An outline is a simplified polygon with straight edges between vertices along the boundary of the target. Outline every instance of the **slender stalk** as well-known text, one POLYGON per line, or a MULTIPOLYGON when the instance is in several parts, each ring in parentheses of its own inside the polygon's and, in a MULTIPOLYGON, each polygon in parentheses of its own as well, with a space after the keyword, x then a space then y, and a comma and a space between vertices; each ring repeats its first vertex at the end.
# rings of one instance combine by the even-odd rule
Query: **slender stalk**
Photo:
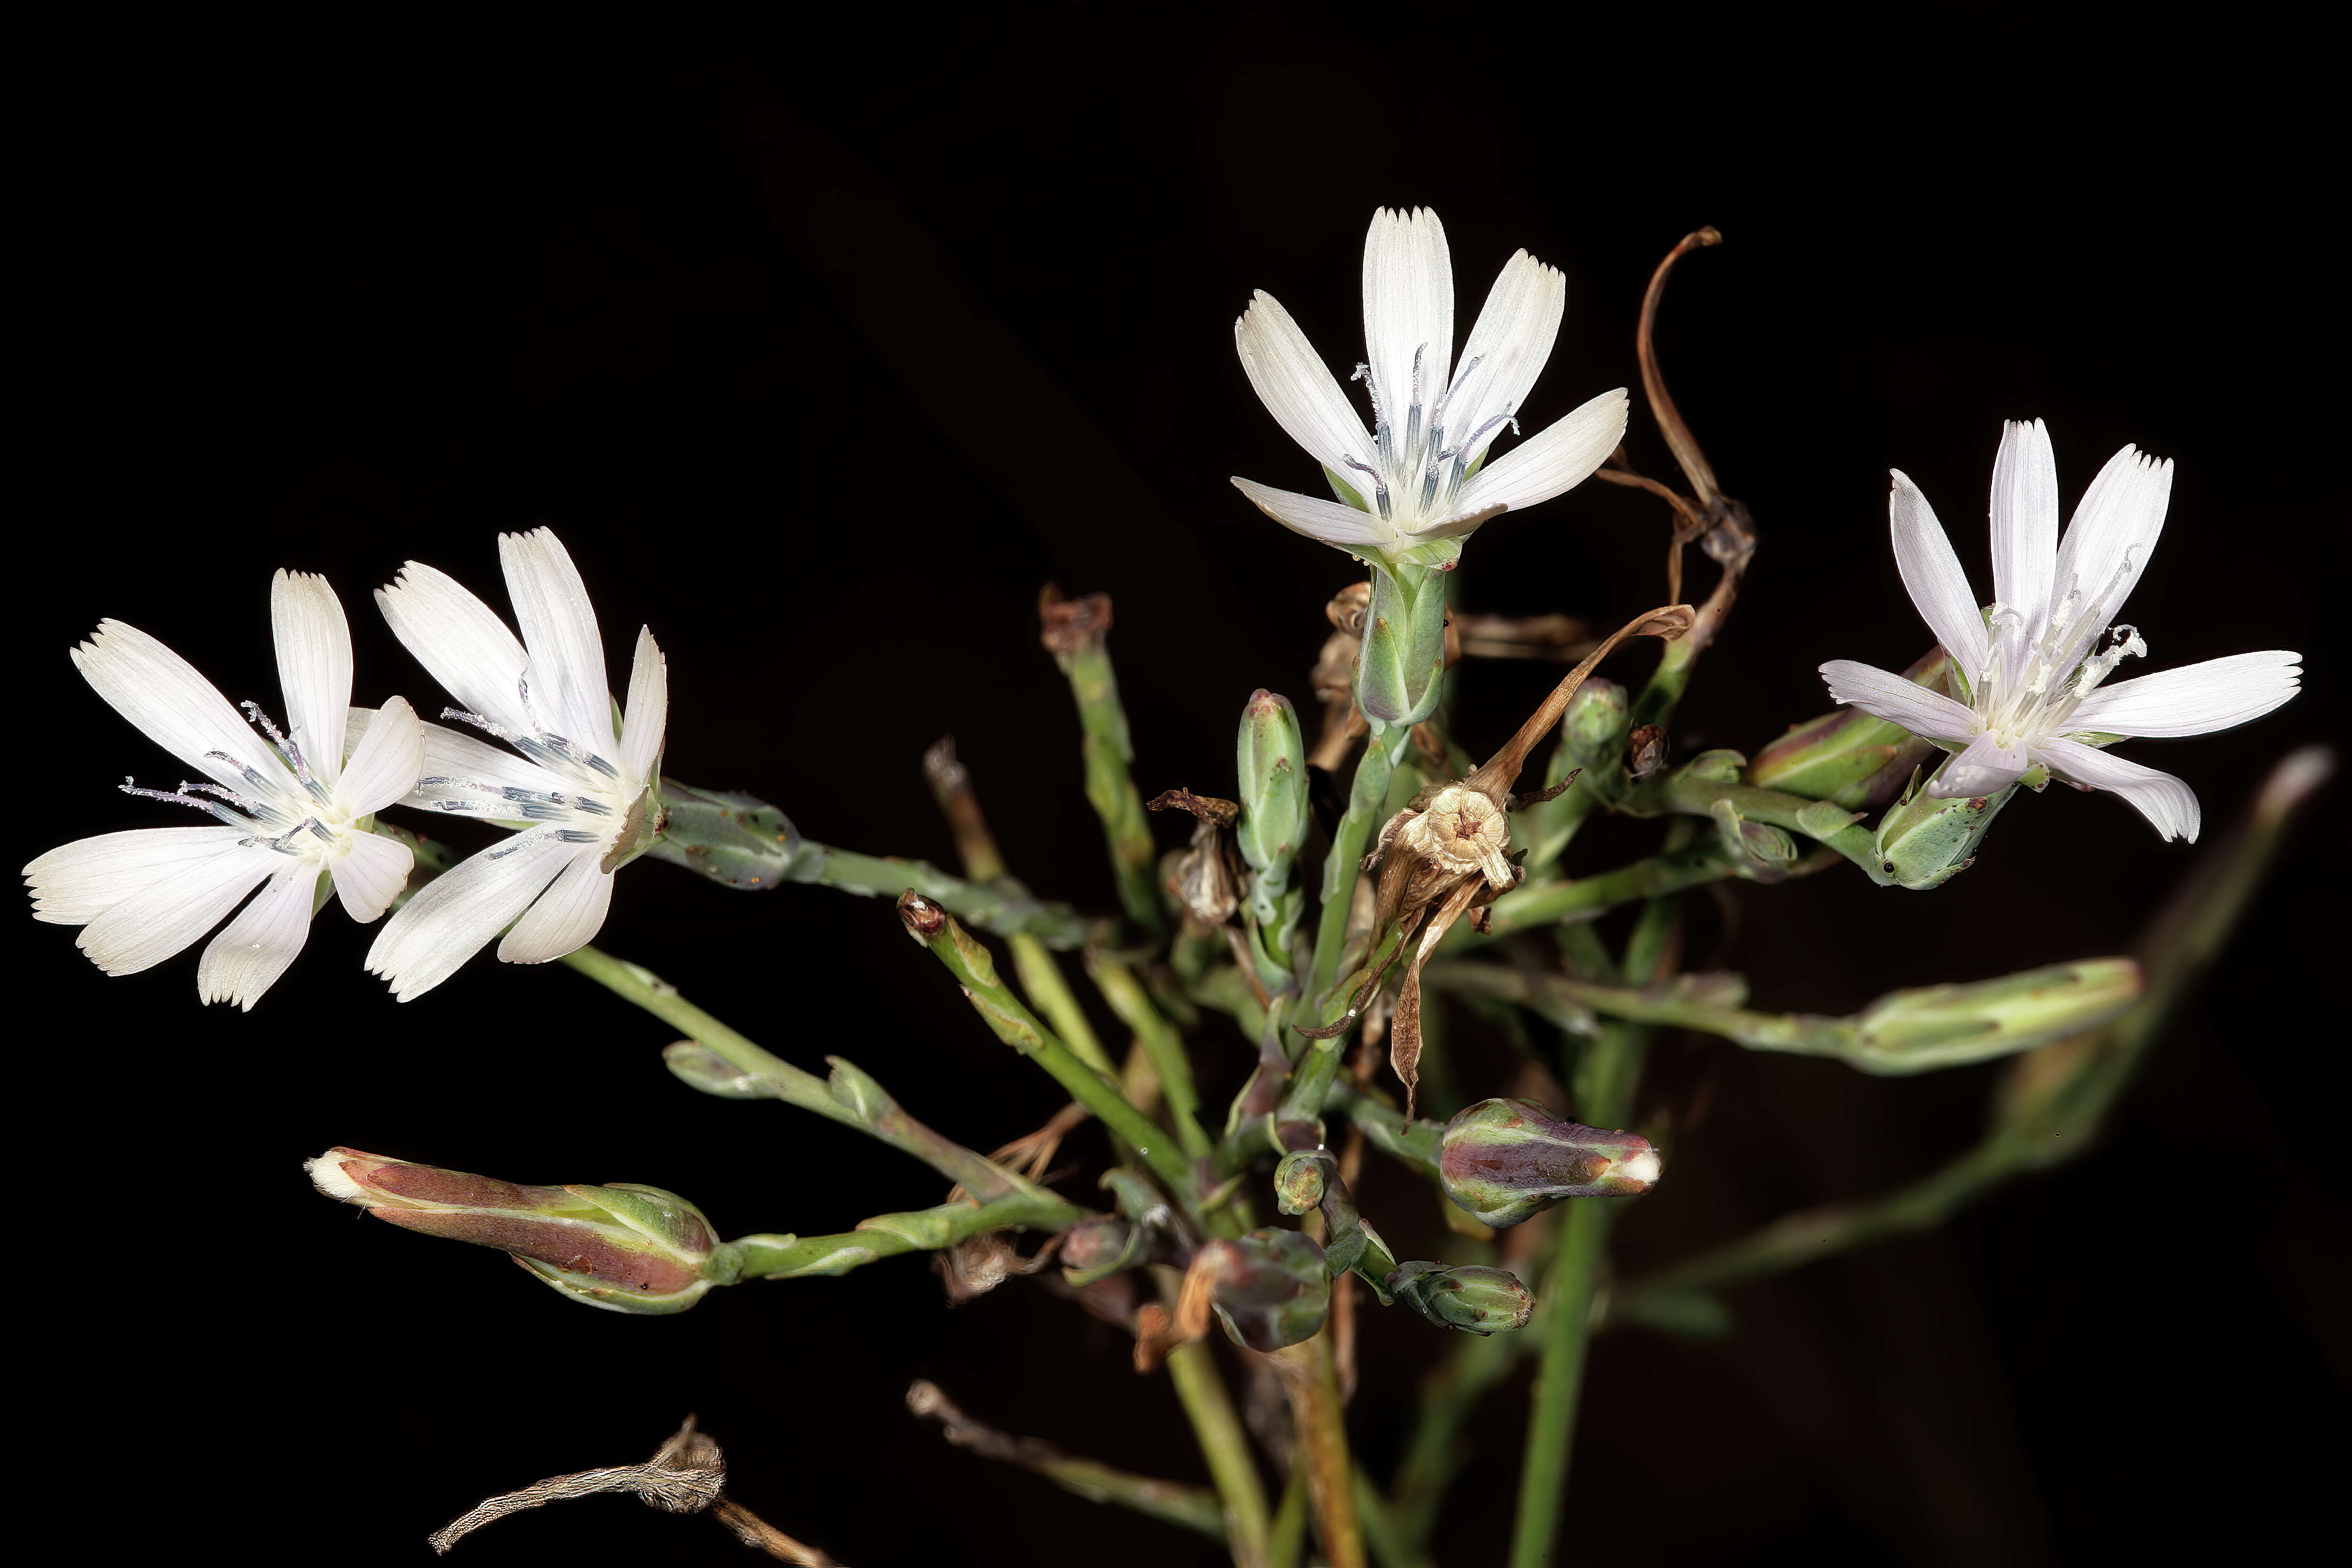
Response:
POLYGON ((1328 1102, 1365 1132, 1367 1142, 1405 1163, 1424 1179, 1435 1181, 1438 1173, 1437 1163, 1444 1123, 1424 1119, 1408 1121, 1400 1111, 1344 1082, 1334 1085, 1328 1102))
POLYGON ((969 923, 996 935, 1029 934, 1052 949, 1071 950, 1082 947, 1104 923, 1103 918, 1085 915, 1061 904, 1040 900, 1017 887, 985 885, 952 877, 923 861, 858 854, 804 840, 784 872, 785 880, 820 884, 859 897, 896 897, 910 887, 969 923))
POLYGON ((1351 1498, 1370 1557, 1383 1568, 1426 1568, 1428 1560, 1420 1545, 1406 1539, 1387 1500, 1381 1496, 1360 1464, 1352 1472, 1351 1498))
POLYGON ((1353 1468, 1349 1458, 1328 1335, 1319 1333, 1308 1341, 1270 1352, 1290 1403, 1298 1437, 1298 1463, 1307 1475, 1307 1489, 1329 1568, 1368 1568, 1361 1529, 1353 1503, 1353 1468))
POLYGON ((1305 1466, 1294 1463, 1270 1530, 1268 1568, 1297 1568, 1303 1558, 1307 1528, 1308 1509, 1305 1466))
POLYGON ((1007 940, 1021 986, 1081 1061, 1100 1074, 1117 1080, 1120 1075, 1050 952, 1034 937, 1017 933, 1007 940))
POLYGON ((1410 727, 1399 726, 1375 730, 1368 740, 1351 784, 1349 804, 1335 830, 1323 868, 1322 901, 1312 963, 1304 995, 1311 1007, 1323 1004, 1338 976, 1360 863, 1384 799, 1398 756, 1410 741, 1410 727))
POLYGON ((769 1052, 682 996, 675 987, 646 969, 585 945, 561 962, 688 1035, 701 1048, 740 1075, 727 1085, 727 1093, 778 1099, 866 1133, 924 1162, 943 1175, 986 1197, 1016 1193, 1034 1198, 1050 1198, 1053 1194, 941 1135, 908 1114, 877 1082, 841 1058, 831 1058, 835 1070, 830 1079, 820 1079, 769 1052))
POLYGON ((1129 919, 1153 933, 1164 930, 1165 919, 1154 877, 1156 854, 1142 802, 1131 780, 1132 742, 1105 640, 1111 623, 1111 601, 1101 594, 1066 602, 1050 587, 1039 605, 1045 645, 1068 679, 1080 719, 1086 795, 1102 823, 1122 905, 1129 919))
POLYGON ((940 1250, 987 1232, 1007 1229, 1063 1229, 1088 1216, 1088 1212, 1060 1201, 1017 1194, 981 1204, 957 1202, 928 1209, 881 1215, 864 1220, 850 1233, 825 1236, 754 1235, 738 1238, 730 1245, 740 1249, 744 1262, 742 1279, 787 1279, 843 1274, 880 1258, 919 1250, 940 1250))
POLYGON ((2273 767, 2243 815, 2204 851, 2140 934, 2134 950, 2148 984, 2140 1001, 2113 1022, 2021 1057, 2010 1066, 1996 1100, 1994 1123, 1981 1144, 1929 1175, 1874 1199, 1802 1210, 1625 1288, 1610 1309, 1611 1319, 1642 1320, 1671 1298, 1789 1269, 1894 1236, 1930 1227, 2011 1177, 2074 1158, 2094 1144, 2109 1109, 2183 996, 2197 985, 2242 917, 2297 813, 2333 772, 2333 756, 2314 747, 2291 754, 2273 767))
POLYGON ((1749 1279, 1790 1269, 1893 1236, 1935 1228, 1960 1208, 2029 1165, 2032 1151, 2014 1136, 1997 1132, 1982 1144, 1926 1178, 1867 1202, 1828 1205, 1788 1215, 1748 1236, 1707 1251, 1625 1288, 1609 1308, 1609 1320, 1641 1321, 1651 1308, 1675 1295, 1717 1289, 1749 1279))
POLYGON ((1208 1489, 1131 1473, 1066 1452, 1041 1440, 1005 1433, 970 1417, 933 1384, 919 1379, 908 1390, 908 1405, 919 1416, 939 1421, 950 1443, 984 1457, 1026 1469, 1087 1500, 1121 1506, 1146 1516, 1189 1529, 1223 1543, 1228 1535, 1217 1494, 1208 1489))
POLYGON ((1206 1343, 1194 1342, 1176 1346, 1167 1353, 1164 1363, 1208 1468, 1222 1509, 1226 1537, 1237 1568, 1260 1568, 1268 1562, 1272 1528, 1265 1497, 1244 1429, 1206 1343))
POLYGON ((1192 1200, 1191 1163, 1174 1140, 1125 1100, 1117 1084, 1086 1064, 1000 983, 992 953, 941 909, 910 891, 900 899, 899 910, 905 927, 934 954, 955 979, 972 1005, 1001 1040, 1036 1062, 1069 1093, 1140 1155, 1181 1203, 1189 1206, 1192 1200))
POLYGON ((1521 1334, 1476 1335, 1449 1334, 1442 1359, 1422 1383, 1417 1418, 1395 1477, 1393 1507, 1399 1536, 1413 1550, 1423 1550, 1433 1532, 1444 1499, 1469 1456, 1465 1430, 1470 1416, 1486 1392, 1505 1379, 1524 1352, 1521 1334))
POLYGON ((1113 1013, 1131 1029, 1158 1075, 1177 1134, 1186 1152, 1196 1159, 1210 1152, 1213 1143, 1200 1123, 1198 1093, 1181 1037, 1154 1004, 1141 982, 1129 966, 1098 947, 1088 947, 1084 957, 1090 975, 1113 1013))
MULTIPOLYGON (((1587 1200, 1570 1203, 1562 1217, 1559 1249, 1541 1294, 1540 1363, 1533 1396, 1509 1564, 1514 1568, 1543 1568, 1551 1562, 1559 1527, 1604 1237, 1619 1205, 1587 1200)), ((1574 1077, 1578 1111, 1598 1126, 1623 1126, 1630 1118, 1649 1031, 1640 1026, 1612 1022, 1587 1049, 1574 1077)), ((1649 900, 1628 942, 1622 971, 1631 978, 1654 979, 1669 945, 1674 909, 1667 900, 1649 900)))
MULTIPOLYGON (((1743 876, 1742 867, 1724 857, 1715 845, 1704 841, 1591 877, 1525 885, 1497 899, 1491 908, 1491 936, 1550 925, 1570 916, 1590 919, 1626 902, 1664 896, 1714 881, 1743 876)), ((1788 864, 1788 877, 1807 876, 1840 863, 1840 855, 1826 849, 1788 864)), ((1459 926, 1450 942, 1465 942, 1459 926)))
POLYGON ((1616 808, 1628 815, 1645 817, 1669 814, 1709 817, 1718 801, 1729 804, 1744 818, 1803 834, 1856 863, 1881 886, 1892 884, 1875 850, 1874 836, 1855 814, 1828 803, 1748 785, 1676 774, 1629 791, 1616 808))

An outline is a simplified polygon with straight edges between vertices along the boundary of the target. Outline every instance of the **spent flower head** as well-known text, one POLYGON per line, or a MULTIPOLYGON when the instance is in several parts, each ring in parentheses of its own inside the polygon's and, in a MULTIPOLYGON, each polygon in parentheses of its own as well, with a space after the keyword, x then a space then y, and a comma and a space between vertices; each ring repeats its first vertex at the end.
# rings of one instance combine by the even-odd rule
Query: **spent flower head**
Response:
POLYGON ((443 713, 514 748, 511 752, 442 725, 425 725, 425 773, 404 805, 511 825, 519 830, 428 884, 385 925, 366 961, 404 1002, 440 984, 503 930, 498 955, 505 963, 544 963, 572 952, 594 937, 609 910, 614 872, 652 845, 663 824, 657 781, 667 707, 666 662, 649 630, 639 630, 625 714, 616 731, 598 622, 577 568, 550 529, 499 536, 500 554, 521 638, 474 595, 439 570, 413 562, 376 597, 395 635, 461 705, 443 713))
POLYGON ((1370 431, 1297 324, 1272 296, 1260 290, 1234 326, 1236 345, 1250 383, 1286 432, 1322 465, 1339 500, 1327 500, 1234 478, 1243 493, 1282 525, 1363 558, 1443 567, 1458 558, 1462 539, 1496 514, 1559 496, 1591 475, 1618 445, 1627 419, 1622 388, 1595 397, 1491 463, 1491 444, 1516 423, 1525 398, 1551 353, 1564 310, 1565 284, 1560 272, 1519 251, 1505 265, 1455 363, 1454 356, 1454 280, 1445 234, 1435 214, 1381 209, 1371 222, 1362 266, 1367 358, 1352 377, 1366 382, 1373 416, 1370 431))
POLYGON ((2228 728, 2270 712, 2299 689, 2300 654, 2273 650, 2232 656, 2105 685, 2121 660, 2147 653, 2138 629, 2116 621, 2150 556, 2167 513, 2172 466, 2125 447, 2090 483, 2062 541, 2054 456, 2041 421, 2009 423, 1995 464, 1990 509, 1995 601, 1981 611, 1948 539, 1920 490, 1896 470, 1889 513, 1896 563, 1911 599, 1956 663, 1968 700, 1956 700, 1882 668, 1842 659, 1820 667, 1833 697, 1958 752, 1927 790, 1935 798, 1990 797, 2042 769, 2080 788, 2113 791, 2143 813, 2164 837, 2197 838, 2201 816, 2195 795, 2180 779, 2101 751, 2121 738, 2189 736, 2228 728))
POLYGON ((414 859, 407 847, 373 832, 373 815, 415 786, 423 759, 420 721, 399 697, 366 717, 364 737, 346 754, 353 666, 348 624, 339 600, 321 576, 279 571, 271 581, 271 615, 288 727, 281 732, 258 703, 243 703, 249 724, 207 679, 152 636, 118 621, 105 620, 71 658, 96 691, 151 739, 211 780, 164 791, 122 784, 124 793, 191 807, 218 820, 217 826, 128 830, 81 839, 40 856, 25 868, 38 921, 83 926, 76 944, 110 976, 136 973, 176 955, 260 889, 206 947, 197 973, 201 998, 249 1009, 299 953, 329 882, 353 920, 373 921, 403 890, 414 859))

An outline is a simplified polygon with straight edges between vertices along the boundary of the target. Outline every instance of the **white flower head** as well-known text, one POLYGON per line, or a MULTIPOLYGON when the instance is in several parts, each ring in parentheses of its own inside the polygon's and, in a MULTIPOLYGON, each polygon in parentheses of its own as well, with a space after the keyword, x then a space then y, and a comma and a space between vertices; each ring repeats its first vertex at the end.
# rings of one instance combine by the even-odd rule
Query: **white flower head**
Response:
POLYGON ((124 792, 193 807, 218 819, 218 826, 127 830, 80 840, 42 855, 25 868, 38 921, 83 926, 76 945, 110 976, 140 972, 183 952, 260 886, 261 891, 207 944, 197 973, 201 999, 250 1008, 299 953, 328 878, 351 917, 364 923, 379 917, 404 888, 413 859, 406 846, 368 831, 367 818, 409 792, 422 770, 422 726, 405 700, 391 698, 346 758, 352 661, 348 620, 323 577, 279 571, 270 585, 273 628, 288 724, 281 733, 257 703, 245 703, 251 724, 196 670, 151 635, 109 619, 71 657, 97 692, 148 737, 211 780, 166 792, 122 784, 124 792))
POLYGON ((376 599, 396 636, 460 705, 443 713, 510 745, 512 753, 442 725, 425 724, 425 774, 404 805, 520 826, 520 831, 428 883, 386 923, 367 958, 404 1002, 440 984, 504 929, 499 958, 526 964, 558 959, 591 941, 606 919, 614 871, 650 845, 661 827, 657 783, 667 708, 666 662, 648 629, 639 631, 624 719, 616 734, 600 628, 579 572, 551 530, 499 536, 500 557, 521 638, 475 596, 440 571, 411 561, 376 599))
POLYGON ((1928 790, 1939 797, 1984 795, 2011 785, 2035 765, 2079 787, 2118 793, 2167 838, 2197 839, 2201 817, 2195 795, 2181 780, 2101 751, 2120 738, 2199 735, 2251 721, 2287 701, 2299 689, 2300 654, 2280 650, 2241 654, 2112 684, 2102 684, 2121 660, 2147 653, 2137 628, 2115 622, 2150 555, 2167 513, 2172 466, 2125 447, 2092 481, 2061 542, 2055 462, 2045 427, 2038 421, 2008 423, 1995 465, 1990 505, 1995 601, 1981 611, 1949 542, 1921 492, 1898 470, 1892 475, 1891 525, 1897 566, 1911 598, 1967 681, 1966 705, 1874 667, 1839 659, 1821 666, 1832 697, 1958 751, 1928 790))
POLYGON ((1285 431, 1321 464, 1345 503, 1276 489, 1236 476, 1232 482, 1278 523, 1354 554, 1444 567, 1458 557, 1462 539, 1496 514, 1556 497, 1583 480, 1616 448, 1626 425, 1626 393, 1621 388, 1594 398, 1489 464, 1491 444, 1507 427, 1515 433, 1521 405, 1551 353, 1565 307, 1562 273, 1519 251, 1506 264, 1454 363, 1453 275, 1444 229, 1433 212, 1381 210, 1371 222, 1362 267, 1367 360, 1355 373, 1367 383, 1373 415, 1370 432, 1297 325, 1275 298, 1260 290, 1234 327, 1237 349, 1251 384, 1285 431))

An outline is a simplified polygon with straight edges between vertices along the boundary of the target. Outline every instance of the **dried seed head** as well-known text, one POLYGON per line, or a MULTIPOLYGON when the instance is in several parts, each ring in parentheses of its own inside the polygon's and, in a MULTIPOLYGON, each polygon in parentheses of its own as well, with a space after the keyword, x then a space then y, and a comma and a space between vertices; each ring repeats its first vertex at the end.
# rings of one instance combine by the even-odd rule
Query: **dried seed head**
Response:
POLYGON ((1407 852, 1436 863, 1449 872, 1481 871, 1494 887, 1507 889, 1514 884, 1516 875, 1507 858, 1510 835, 1506 812, 1477 789, 1455 783, 1441 788, 1417 816, 1403 823, 1397 832, 1394 843, 1407 852))
POLYGON ((1048 584, 1041 592, 1039 605, 1041 641, 1045 649, 1063 659, 1095 647, 1098 649, 1112 623, 1112 602, 1108 595, 1097 593, 1072 599, 1065 598, 1055 585, 1048 584))

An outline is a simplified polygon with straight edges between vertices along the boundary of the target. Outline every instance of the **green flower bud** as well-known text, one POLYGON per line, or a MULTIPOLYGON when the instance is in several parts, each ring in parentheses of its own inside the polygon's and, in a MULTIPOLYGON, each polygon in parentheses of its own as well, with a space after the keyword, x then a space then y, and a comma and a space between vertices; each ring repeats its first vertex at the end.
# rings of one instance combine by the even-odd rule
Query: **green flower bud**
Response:
POLYGON ((1242 810, 1235 832, 1243 859, 1262 878, 1279 866, 1275 880, 1286 883, 1289 864, 1304 842, 1309 817, 1305 747, 1296 712, 1287 699, 1261 689, 1252 694, 1242 720, 1237 741, 1237 767, 1242 810))
POLYGON ((1660 1176, 1660 1159, 1654 1148, 1638 1135, 1586 1127, 1560 1119, 1531 1101, 1496 1098, 1470 1105, 1453 1118, 1442 1137, 1439 1167, 1441 1184, 1451 1201, 1486 1225, 1499 1228, 1516 1225, 1570 1197, 1634 1195, 1646 1191, 1660 1176))
POLYGON ((305 1164, 321 1193, 362 1207, 386 1222, 429 1235, 498 1247, 546 1284, 594 1306, 630 1313, 663 1315, 689 1308, 714 1285, 732 1283, 742 1267, 736 1248, 718 1242, 706 1218, 692 1204, 660 1189, 635 1184, 530 1186, 337 1148, 305 1164))
POLYGON ((1589 677, 1571 697, 1561 721, 1561 744, 1569 750, 1569 765, 1591 769, 1613 759, 1622 746, 1630 721, 1630 702, 1625 688, 1604 678, 1589 677))
MULTIPOLYGON (((1854 708, 1843 707, 1810 722, 1794 727, 1760 752, 1748 768, 1747 781, 1754 785, 1854 809, 1874 809, 1895 798, 1915 770, 1936 755, 1937 748, 1897 726, 1854 708)), ((1929 689, 1957 698, 1949 658, 1937 647, 1904 671, 1906 678, 1929 689)))
POLYGON ((1441 694, 1444 655, 1445 595, 1444 573, 1409 565, 1386 566, 1370 562, 1371 594, 1357 668, 1356 699, 1367 719, 1392 726, 1418 722, 1434 710, 1441 694))
POLYGON ((1321 1247, 1299 1231, 1266 1227, 1230 1241, 1220 1237, 1204 1243, 1192 1267, 1210 1277, 1212 1306, 1235 1342, 1267 1352, 1310 1338, 1321 1328, 1328 1310, 1329 1278, 1321 1247))
POLYGON ((785 881, 803 841, 793 826, 777 807, 746 794, 699 790, 666 778, 661 781, 662 804, 667 814, 659 837, 646 850, 656 858, 685 867, 728 887, 750 890, 772 889, 785 881))
POLYGON ((2143 993, 2142 971, 2130 957, 2080 960, 1978 983, 1937 985, 1895 993, 1881 998, 1853 1018, 1854 1043, 1841 1054, 1863 1069, 1883 1073, 1916 1073, 2032 1049, 2106 1023, 2135 1004, 2143 993))
POLYGON ((1727 784, 1738 782, 1747 761, 1741 753, 1728 749, 1716 749, 1703 752, 1693 757, 1679 772, 1678 776, 1704 782, 1727 784))
MULTIPOLYGON (((1875 836, 1876 851, 1883 869, 1901 887, 1921 891, 1937 888, 1972 863, 1977 847, 1995 816, 2021 785, 2012 784, 1990 795, 1936 797, 1916 783, 1901 802, 1885 813, 1875 836)), ((2020 783, 2034 784, 2032 774, 2020 783)))
POLYGON ((1528 1324, 1536 1300, 1531 1293, 1515 1276, 1504 1270, 1480 1266, 1446 1267, 1425 1261, 1406 1262, 1387 1279, 1388 1288, 1397 1300, 1436 1325, 1484 1336, 1519 1330, 1528 1324))
POLYGON ((1286 1215, 1302 1215, 1323 1203, 1328 1177, 1336 1165, 1326 1150, 1295 1150, 1285 1156, 1276 1168, 1274 1182, 1279 1210, 1286 1215))

